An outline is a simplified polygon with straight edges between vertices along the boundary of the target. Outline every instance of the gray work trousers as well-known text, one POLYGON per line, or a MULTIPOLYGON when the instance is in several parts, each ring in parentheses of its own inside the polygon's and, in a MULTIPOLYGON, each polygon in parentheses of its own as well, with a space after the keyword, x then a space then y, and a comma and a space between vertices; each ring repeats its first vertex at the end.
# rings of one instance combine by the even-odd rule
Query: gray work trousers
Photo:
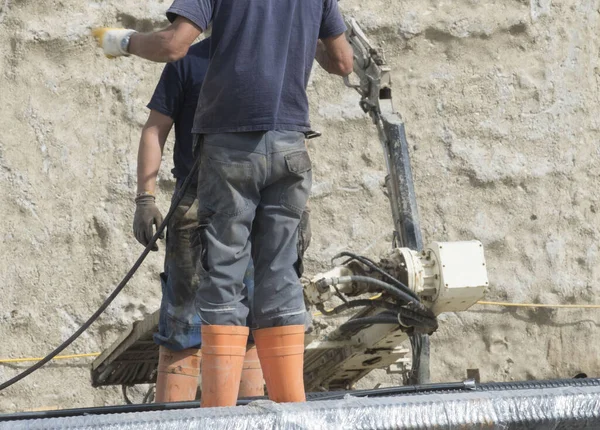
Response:
POLYGON ((305 324, 305 310, 302 287, 295 268, 298 260, 297 242, 299 225, 309 196, 312 182, 311 163, 305 146, 303 133, 290 131, 228 133, 204 135, 200 151, 201 161, 198 192, 198 240, 192 244, 200 283, 196 302, 203 325, 245 325, 249 311, 247 291, 242 281, 251 256, 255 266, 253 312, 254 328, 305 324))

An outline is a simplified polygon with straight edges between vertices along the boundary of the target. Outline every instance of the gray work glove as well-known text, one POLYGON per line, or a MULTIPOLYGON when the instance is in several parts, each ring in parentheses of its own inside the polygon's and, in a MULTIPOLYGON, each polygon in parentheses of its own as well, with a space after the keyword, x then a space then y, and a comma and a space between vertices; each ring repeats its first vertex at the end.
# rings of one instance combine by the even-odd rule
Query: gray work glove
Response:
MULTIPOLYGON (((136 209, 134 217, 133 228, 134 234, 136 238, 142 245, 147 246, 153 236, 155 231, 154 227, 155 225, 157 230, 163 221, 163 217, 155 202, 155 196, 148 194, 142 194, 135 198, 136 205, 136 209)), ((154 244, 151 251, 158 251, 158 245, 154 244)), ((164 233, 160 235, 160 239, 164 239, 164 233)))

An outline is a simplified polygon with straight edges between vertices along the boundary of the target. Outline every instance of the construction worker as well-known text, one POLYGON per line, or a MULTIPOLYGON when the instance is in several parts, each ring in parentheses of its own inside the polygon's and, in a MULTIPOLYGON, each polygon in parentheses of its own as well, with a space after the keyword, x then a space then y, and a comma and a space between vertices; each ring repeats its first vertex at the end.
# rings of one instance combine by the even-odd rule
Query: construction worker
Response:
MULTIPOLYGON (((198 282, 190 245, 194 240, 191 236, 198 226, 197 180, 193 177, 192 184, 188 189, 168 225, 164 273, 160 275, 163 293, 159 321, 159 330, 154 339, 159 346, 159 362, 155 397, 157 402, 171 402, 193 400, 196 396, 200 367, 201 323, 195 304, 198 282)), ((136 209, 133 228, 136 239, 143 245, 147 246, 157 227, 162 223, 162 214, 155 202, 156 180, 165 143, 173 125, 175 129, 174 166, 172 172, 176 180, 175 196, 190 171, 194 161, 192 153, 192 125, 200 90, 209 62, 209 38, 191 47, 183 59, 166 65, 149 104, 150 113, 143 130, 138 151, 136 209)), ((247 349, 238 397, 264 396, 264 382, 255 346, 247 349)), ((302 271, 302 257, 310 241, 309 215, 306 211, 300 224, 298 250, 299 255, 298 272, 302 271)), ((252 298, 253 284, 253 266, 251 261, 243 281, 252 298)))
POLYGON ((210 62, 201 92, 193 126, 200 159, 198 198, 198 248, 196 266, 199 282, 197 304, 202 322, 202 406, 232 406, 236 402, 249 331, 245 325, 249 310, 243 277, 251 257, 255 267, 254 278, 253 333, 270 400, 281 402, 304 401, 303 364, 305 311, 302 288, 294 267, 298 257, 296 246, 299 224, 308 199, 312 181, 311 163, 304 144, 304 132, 310 130, 306 89, 314 58, 328 72, 344 76, 352 72, 354 54, 344 35, 346 28, 335 0, 175 0, 166 15, 173 24, 163 31, 144 34, 125 29, 97 29, 94 33, 105 54, 111 57, 132 54, 153 61, 173 61, 183 57, 194 40, 211 25, 210 62))

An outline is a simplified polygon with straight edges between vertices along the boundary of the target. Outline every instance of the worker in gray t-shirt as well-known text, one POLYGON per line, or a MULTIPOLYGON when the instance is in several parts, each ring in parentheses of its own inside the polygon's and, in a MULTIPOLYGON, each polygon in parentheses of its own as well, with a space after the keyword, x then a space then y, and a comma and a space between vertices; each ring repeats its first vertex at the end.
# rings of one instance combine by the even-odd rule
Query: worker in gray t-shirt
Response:
POLYGON ((193 128, 201 161, 198 178, 199 226, 195 234, 196 269, 200 283, 196 305, 202 321, 202 406, 235 406, 248 333, 245 323, 249 310, 247 296, 242 280, 251 255, 255 266, 253 317, 253 334, 270 398, 279 402, 304 401, 303 366, 305 310, 301 285, 294 267, 298 257, 296 246, 299 223, 309 195, 312 181, 311 164, 304 142, 304 133, 310 130, 306 89, 314 58, 328 72, 344 76, 353 70, 352 50, 345 38, 345 26, 335 0, 175 0, 166 15, 173 24, 163 31, 146 34, 124 29, 96 29, 94 33, 107 56, 132 54, 154 61, 171 61, 181 58, 195 39, 211 24, 210 62, 201 91, 193 128))

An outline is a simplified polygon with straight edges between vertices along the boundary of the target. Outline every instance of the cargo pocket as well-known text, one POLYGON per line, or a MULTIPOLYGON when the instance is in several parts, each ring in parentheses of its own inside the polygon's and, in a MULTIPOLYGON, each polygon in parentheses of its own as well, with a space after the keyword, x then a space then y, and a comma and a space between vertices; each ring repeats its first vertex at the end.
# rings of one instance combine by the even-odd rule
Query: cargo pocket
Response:
POLYGON ((296 152, 285 155, 285 161, 287 169, 289 173, 285 186, 280 199, 281 204, 288 209, 296 213, 297 215, 302 216, 309 196, 312 182, 312 168, 310 158, 306 150, 296 152))

